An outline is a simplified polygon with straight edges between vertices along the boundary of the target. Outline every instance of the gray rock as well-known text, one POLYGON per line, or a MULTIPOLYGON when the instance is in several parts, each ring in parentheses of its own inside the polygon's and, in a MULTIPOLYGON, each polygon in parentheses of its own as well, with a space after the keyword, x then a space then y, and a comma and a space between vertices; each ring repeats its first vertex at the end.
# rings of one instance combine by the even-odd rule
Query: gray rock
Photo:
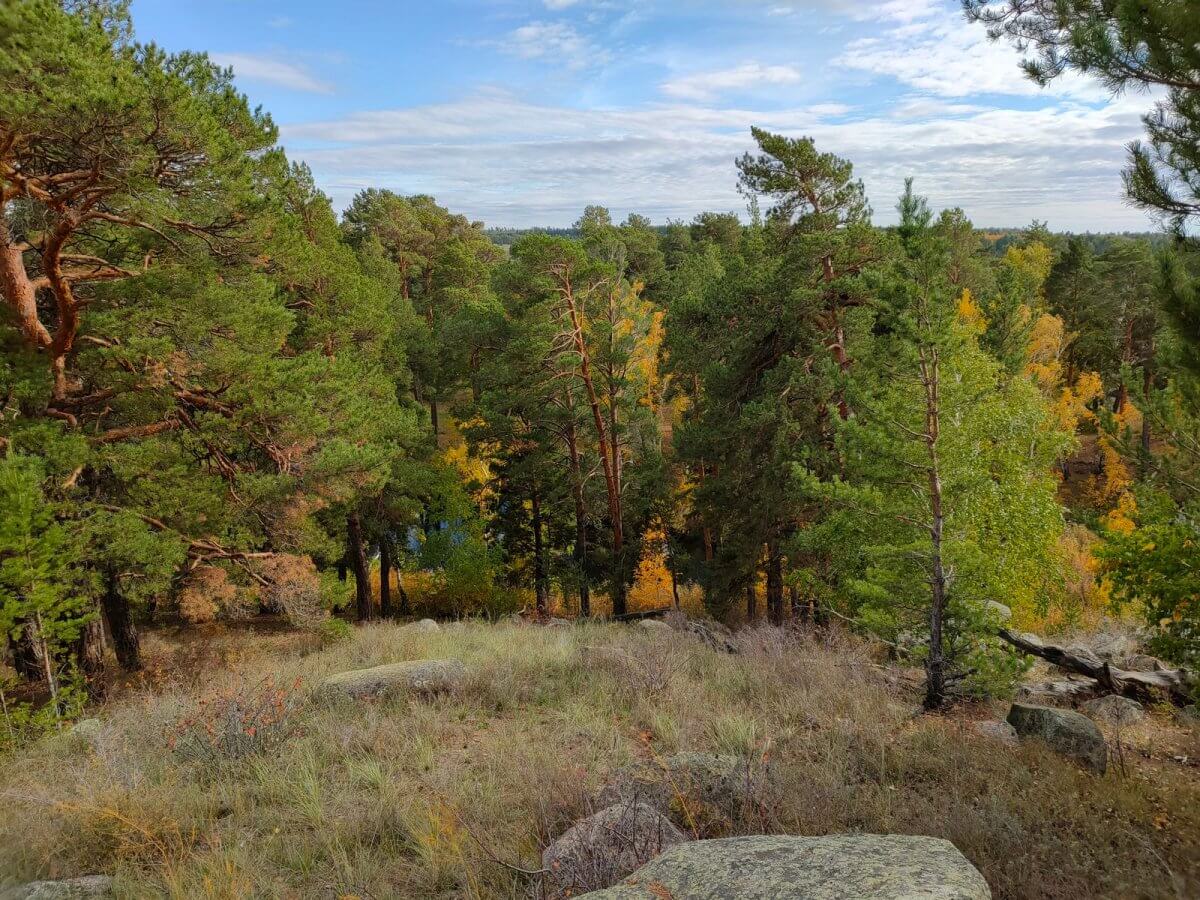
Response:
POLYGON ((1017 745, 1018 741, 1017 733, 1014 727, 1007 722, 995 720, 975 721, 971 726, 977 734, 983 737, 1013 746, 1017 745))
POLYGON ((1131 671, 1144 672, 1148 672, 1161 671, 1167 668, 1161 661, 1155 657, 1140 653, 1135 653, 1123 658, 1121 667, 1131 671))
POLYGON ((79 744, 87 747, 96 748, 100 742, 104 726, 98 718, 86 718, 78 721, 70 727, 67 733, 70 738, 79 744))
POLYGON ((997 601, 989 600, 986 604, 987 609, 1002 621, 1007 622, 1012 618, 1012 612, 1010 607, 997 601))
POLYGON ((1014 703, 1009 712, 1007 720, 1022 738, 1032 737, 1043 740, 1055 751, 1073 759, 1098 774, 1105 773, 1107 762, 1107 750, 1104 738, 1094 722, 1078 712, 1048 707, 1014 703))
POLYGON ((694 822, 697 818, 718 824, 719 820, 736 821, 743 818, 764 795, 769 786, 767 772, 754 770, 747 760, 731 755, 702 752, 683 752, 653 763, 628 765, 612 774, 601 789, 597 802, 600 807, 618 804, 645 803, 682 823, 694 822), (697 817, 698 806, 706 814, 697 817))
POLYGON ((659 811, 645 804, 634 803, 610 806, 577 823, 542 852, 542 867, 547 870, 551 898, 566 898, 611 885, 669 847, 688 839, 659 811))
POLYGON ((599 900, 658 900, 669 897, 679 900, 965 900, 990 900, 991 894, 984 878, 949 841, 930 837, 899 835, 834 835, 819 837, 758 835, 687 843, 674 846, 614 887, 586 895, 599 900))
POLYGON ((669 625, 661 620, 653 619, 642 619, 637 623, 639 627, 648 632, 661 634, 666 633, 673 633, 674 629, 669 625))
POLYGON ((1090 679, 1085 680, 1062 679, 1022 685, 1017 692, 1017 700, 1031 704, 1049 706, 1063 706, 1067 707, 1092 698, 1096 695, 1098 687, 1095 681, 1090 679))
POLYGON ((36 881, 8 889, 0 894, 0 900, 92 900, 92 898, 107 898, 112 896, 112 878, 105 875, 92 875, 75 878, 55 881, 36 881))
POLYGON ((316 692, 322 696, 344 695, 356 698, 375 697, 387 694, 404 692, 426 695, 449 691, 460 685, 466 677, 466 669, 462 662, 455 659, 409 661, 378 666, 372 668, 342 672, 326 677, 316 692))
POLYGON ((1088 639, 1088 643, 1095 655, 1105 661, 1114 662, 1119 659, 1136 653, 1139 644, 1144 635, 1138 633, 1118 632, 1095 634, 1088 639))
POLYGON ((1120 726, 1126 726, 1134 724, 1142 720, 1146 714, 1142 705, 1136 701, 1116 694, 1110 694, 1089 701, 1083 705, 1082 709, 1087 715, 1096 720, 1120 726))
POLYGON ((441 626, 435 621, 429 618, 425 618, 404 626, 401 630, 405 632, 414 633, 435 633, 441 631, 441 626))

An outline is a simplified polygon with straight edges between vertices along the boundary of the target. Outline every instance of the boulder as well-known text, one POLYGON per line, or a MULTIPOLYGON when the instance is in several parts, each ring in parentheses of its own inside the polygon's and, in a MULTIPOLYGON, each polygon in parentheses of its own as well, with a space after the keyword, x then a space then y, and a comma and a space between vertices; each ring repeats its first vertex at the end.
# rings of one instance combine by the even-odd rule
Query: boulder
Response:
POLYGON ((95 749, 99 746, 103 731, 103 726, 99 718, 86 718, 78 721, 71 726, 67 733, 70 739, 83 747, 95 749))
POLYGON ((1017 733, 1014 727, 1007 722, 996 720, 986 720, 972 722, 972 728, 979 736, 1013 746, 1017 745, 1018 741, 1017 733))
POLYGON ((1110 694, 1086 702, 1082 708, 1087 715, 1095 720, 1119 726, 1126 726, 1134 724, 1142 720, 1145 715, 1144 707, 1135 700, 1114 694, 1110 694))
POLYGON ((862 834, 815 837, 763 835, 691 842, 673 846, 615 886, 588 895, 596 900, 733 900, 965 900, 990 900, 991 894, 985 879, 948 840, 923 836, 862 834))
POLYGON ((1055 751, 1073 759, 1099 775, 1105 773, 1107 762, 1107 750, 1104 738, 1094 722, 1076 711, 1018 703, 1014 703, 1009 712, 1007 719, 1021 738, 1033 737, 1043 740, 1055 751))
POLYGON ((1017 699, 1031 704, 1049 706, 1070 706, 1076 703, 1093 698, 1099 689, 1097 683, 1093 680, 1060 679, 1023 685, 1017 690, 1017 699))
POLYGON ((703 752, 683 752, 652 763, 635 764, 618 770, 607 779, 598 796, 597 805, 644 803, 684 824, 711 823, 740 820, 762 799, 768 785, 767 773, 753 769, 747 760, 731 755, 703 752))
POLYGON ((404 626, 401 630, 405 632, 414 633, 435 633, 441 631, 441 626, 435 621, 429 618, 425 618, 404 626))
POLYGON ((55 881, 50 880, 32 882, 0 892, 0 900, 93 900, 93 898, 107 898, 112 896, 112 879, 105 875, 92 875, 75 878, 55 881))
POLYGON ((578 822, 542 852, 542 868, 548 870, 549 894, 551 898, 571 897, 612 884, 669 847, 688 839, 665 816, 649 805, 637 803, 610 806, 578 822))
POLYGON ((1011 620, 1012 616, 1011 608, 1004 604, 990 599, 986 604, 986 609, 1001 621, 1004 622, 1011 620))
POLYGON ((466 677, 465 665, 458 659, 408 661, 337 673, 326 678, 318 689, 318 695, 329 696, 345 695, 355 698, 376 697, 393 693, 408 693, 427 695, 449 691, 460 685, 466 677))
POLYGON ((1133 653, 1121 660, 1121 667, 1130 671, 1145 672, 1152 672, 1165 670, 1170 667, 1163 664, 1161 660, 1149 655, 1140 653, 1133 653))

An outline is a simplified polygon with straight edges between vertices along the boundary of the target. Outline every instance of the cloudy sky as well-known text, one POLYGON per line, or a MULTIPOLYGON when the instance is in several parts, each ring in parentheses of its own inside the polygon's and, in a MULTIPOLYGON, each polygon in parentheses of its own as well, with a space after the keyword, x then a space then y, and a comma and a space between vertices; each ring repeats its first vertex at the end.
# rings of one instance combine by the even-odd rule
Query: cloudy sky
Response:
POLYGON ((1014 49, 988 42, 981 27, 967 24, 954 0, 341 0, 133 0, 138 36, 173 49, 202 49, 235 70, 240 88, 273 114, 291 157, 305 160, 339 209, 363 186, 432 194, 445 205, 496 226, 566 225, 588 204, 605 204, 619 218, 634 210, 657 222, 690 218, 701 210, 742 211, 733 160, 750 146, 749 125, 815 138, 819 147, 850 159, 863 179, 880 223, 894 221, 893 201, 908 174, 936 206, 962 206, 978 225, 1024 225, 1037 218, 1060 230, 1144 230, 1153 223, 1120 200, 1124 145, 1141 134, 1139 116, 1152 102, 1142 94, 1110 98, 1098 85, 1076 77, 1043 90, 1022 78, 1014 49))

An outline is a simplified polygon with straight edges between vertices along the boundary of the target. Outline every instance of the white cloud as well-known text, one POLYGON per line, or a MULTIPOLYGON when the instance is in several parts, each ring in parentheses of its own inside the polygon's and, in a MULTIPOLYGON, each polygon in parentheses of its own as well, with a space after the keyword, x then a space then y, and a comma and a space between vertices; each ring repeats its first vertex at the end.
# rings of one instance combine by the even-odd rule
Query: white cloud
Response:
POLYGON ((225 67, 232 67, 237 77, 245 80, 270 84, 301 92, 325 94, 333 94, 333 86, 329 83, 319 79, 299 65, 264 56, 240 53, 213 53, 209 56, 215 64, 225 67))
POLYGON ((788 16, 797 14, 806 9, 843 15, 859 21, 884 21, 909 22, 930 16, 945 6, 938 0, 866 0, 797 0, 791 3, 780 3, 766 0, 768 16, 788 16))
POLYGON ((836 62, 851 68, 878 75, 889 76, 907 85, 939 96, 956 98, 988 93, 1029 96, 1050 94, 1091 101, 1105 100, 1108 95, 1103 87, 1093 80, 1069 74, 1055 81, 1046 89, 1039 88, 1019 71, 1020 54, 1008 44, 989 40, 983 28, 965 26, 959 13, 946 10, 941 18, 910 23, 890 30, 880 36, 864 38, 851 42, 836 62))
POLYGON ((558 22, 547 22, 535 21, 522 26, 509 33, 501 43, 502 48, 507 52, 524 59, 548 59, 572 68, 579 68, 604 60, 607 55, 595 48, 569 24, 558 22))
POLYGON ((935 206, 962 206, 979 225, 1021 225, 1037 217, 1060 229, 1148 228, 1147 218, 1122 204, 1120 176, 1127 142, 1141 132, 1140 114, 1147 102, 1144 97, 1125 98, 1096 110, 1066 101, 1039 110, 983 109, 952 103, 903 119, 888 114, 847 116, 844 108, 807 107, 768 111, 674 103, 623 109, 583 109, 534 104, 493 89, 452 103, 357 114, 333 121, 284 126, 283 138, 292 156, 308 161, 337 204, 344 205, 359 188, 375 185, 407 192, 427 192, 470 216, 503 225, 568 224, 589 202, 609 206, 619 217, 636 210, 656 220, 691 217, 701 210, 744 210, 736 189, 735 157, 751 148, 750 124, 789 134, 814 136, 819 147, 850 159, 864 180, 881 222, 893 221, 892 206, 909 174, 935 206))
POLYGON ((294 19, 288 16, 282 15, 271 18, 268 22, 268 27, 279 29, 290 28, 294 23, 294 19))
POLYGON ((547 9, 556 11, 568 8, 576 4, 580 0, 542 0, 547 9))
POLYGON ((747 63, 733 68, 695 73, 671 79, 660 85, 662 92, 673 97, 692 100, 706 100, 727 92, 757 88, 767 85, 795 84, 802 79, 799 70, 792 66, 780 65, 763 65, 759 63, 747 63))

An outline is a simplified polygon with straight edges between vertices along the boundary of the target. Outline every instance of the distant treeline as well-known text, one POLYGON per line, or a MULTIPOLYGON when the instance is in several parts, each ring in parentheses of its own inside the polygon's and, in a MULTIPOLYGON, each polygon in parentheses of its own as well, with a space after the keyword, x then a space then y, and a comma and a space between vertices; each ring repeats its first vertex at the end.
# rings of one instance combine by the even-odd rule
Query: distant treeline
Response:
MULTIPOLYGON (((1065 238, 1077 238, 1084 242, 1094 254, 1102 254, 1118 239, 1145 240, 1158 247, 1169 241, 1169 236, 1162 233, 1125 231, 1121 232, 1054 232, 1065 238)), ((1001 228, 977 228, 977 233, 982 237, 984 248, 1001 256, 1011 246, 1018 246, 1027 239, 1031 230, 1049 232, 1043 223, 1034 222, 1032 226, 1001 228)), ((485 228, 484 232, 494 244, 508 248, 523 236, 534 233, 577 240, 582 235, 577 227, 563 228, 537 226, 529 228, 494 227, 485 228)), ((682 226, 682 222, 670 222, 664 225, 649 226, 660 238, 666 237, 674 226, 682 226)))

